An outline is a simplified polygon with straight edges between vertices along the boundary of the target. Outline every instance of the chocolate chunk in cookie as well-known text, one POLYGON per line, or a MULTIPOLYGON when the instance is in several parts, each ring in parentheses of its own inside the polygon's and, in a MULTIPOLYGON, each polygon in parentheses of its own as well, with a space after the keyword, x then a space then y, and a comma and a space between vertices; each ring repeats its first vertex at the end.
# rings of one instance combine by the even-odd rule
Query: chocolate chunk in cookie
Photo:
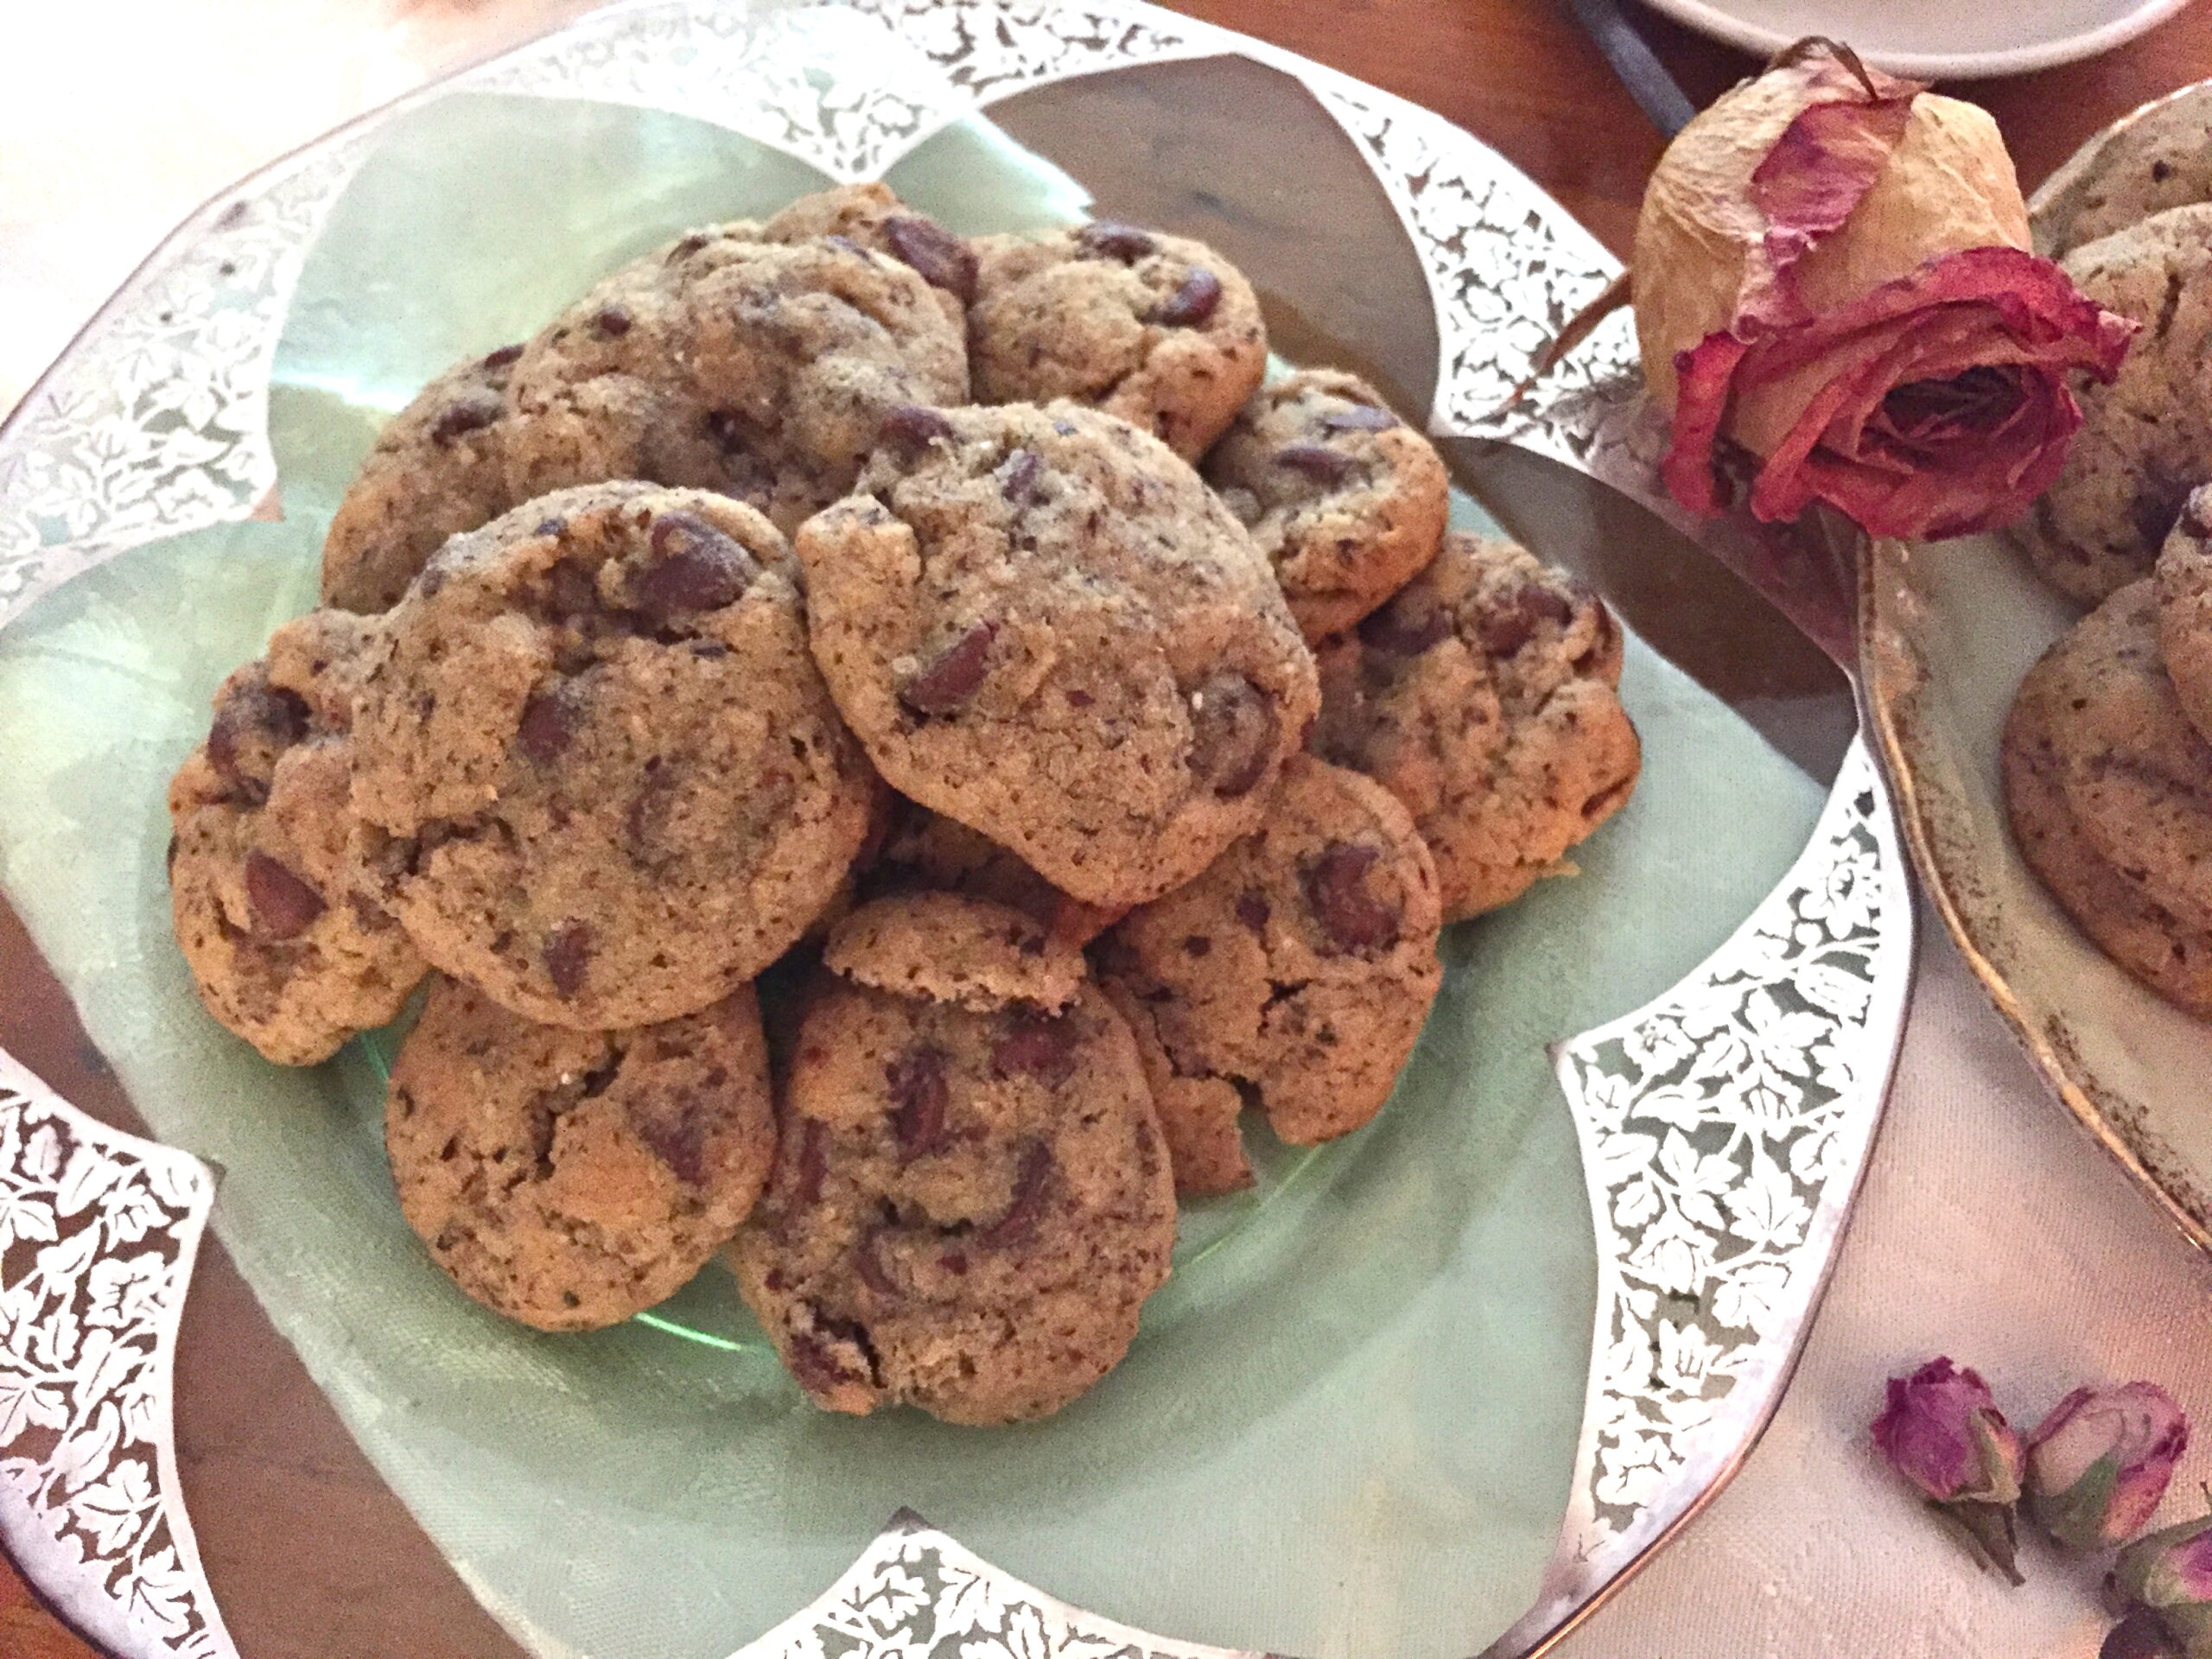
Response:
POLYGON ((1358 622, 1418 573, 1438 551, 1445 527, 1449 482, 1440 458, 1427 439, 1399 420, 1366 382, 1340 371, 1316 370, 1292 374, 1257 391, 1206 459, 1205 475, 1268 557, 1306 638, 1316 643, 1358 622))
POLYGON ((274 1062, 302 1065, 326 1058, 356 1033, 391 1020, 427 966, 378 899, 374 881, 352 849, 351 757, 353 690, 376 625, 343 612, 316 612, 278 629, 264 659, 232 673, 218 693, 208 737, 176 772, 168 796, 174 834, 168 870, 175 929, 203 1002, 213 1016, 274 1062))
MULTIPOLYGON (((808 1001, 780 1103, 781 1147, 767 1195, 730 1250, 740 1287, 798 1383, 823 1407, 855 1414, 908 1403, 951 1422, 992 1425, 1046 1416, 1085 1392, 1121 1359, 1135 1333, 1141 1302, 1166 1280, 1176 1229, 1173 1177, 1133 1039, 1119 1014, 1087 983, 1057 1014, 1021 1001, 983 1007, 833 979, 808 1001)), ((1027 918, 970 900, 972 928, 948 925, 942 938, 951 957, 993 949, 988 941, 1027 918)), ((884 956, 855 941, 848 967, 887 982, 906 957, 903 944, 884 956)))
POLYGON ((976 293, 968 315, 972 368, 977 400, 995 404, 1071 399, 1120 416, 1160 438, 1185 459, 1195 461, 1225 429, 1262 378, 1267 351, 1264 325, 1250 285, 1228 261, 1200 242, 1123 225, 1097 221, 1072 231, 976 238, 976 293))
POLYGON ((2109 385, 2088 382, 2075 385, 2084 420, 2050 488, 2007 533, 2055 586, 2089 604, 2149 574, 2191 490, 2212 479, 2212 389, 2201 368, 2212 343, 2212 205, 2177 208, 2074 250, 2061 264, 2088 299, 2142 325, 2116 378, 2109 385))
POLYGON ((1190 884, 1134 911, 1097 943, 1102 986, 1130 1022, 1143 1054, 1181 1193, 1229 1192, 1253 1179, 1238 1125, 1244 1105, 1256 1106, 1281 1140, 1302 1146, 1338 1137, 1370 1122, 1390 1095, 1441 982, 1435 949, 1441 918, 1434 866, 1405 808, 1379 784, 1301 754, 1287 765, 1267 818, 1190 884))
POLYGON ((798 939, 836 892, 868 830, 874 782, 813 668, 783 537, 752 508, 706 493, 610 483, 543 498, 448 544, 386 620, 361 699, 353 797, 385 899, 431 962, 529 1019, 583 1030, 649 1024, 706 1007, 761 970, 798 939))
POLYGON ((1313 664, 1267 566, 1243 529, 1191 470, 1154 440, 1112 416, 1066 404, 931 411, 939 425, 917 440, 902 428, 875 453, 855 495, 802 527, 811 645, 834 697, 885 778, 903 794, 985 834, 1077 899, 1106 907, 1141 902, 1185 881, 1259 819, 1281 759, 1294 749, 1317 702, 1313 664))
POLYGON ((1625 803, 1640 770, 1640 744, 1617 693, 1623 645, 1609 612, 1595 595, 1512 543, 1454 532, 1422 574, 1357 629, 1320 651, 1324 705, 1309 745, 1314 753, 1378 780, 1407 806, 1435 859, 1446 921, 1464 918, 1508 903, 1543 876, 1560 872, 1564 855, 1625 803))
POLYGON ((535 1024, 511 1014, 471 987, 440 979, 397 1058, 386 1098, 386 1142, 404 1215, 440 1265, 467 1294, 503 1314, 545 1331, 580 1331, 613 1325, 667 1298, 690 1280, 749 1215, 774 1158, 774 1125, 760 1017, 749 987, 700 1013, 642 1028, 587 1033, 535 1024))

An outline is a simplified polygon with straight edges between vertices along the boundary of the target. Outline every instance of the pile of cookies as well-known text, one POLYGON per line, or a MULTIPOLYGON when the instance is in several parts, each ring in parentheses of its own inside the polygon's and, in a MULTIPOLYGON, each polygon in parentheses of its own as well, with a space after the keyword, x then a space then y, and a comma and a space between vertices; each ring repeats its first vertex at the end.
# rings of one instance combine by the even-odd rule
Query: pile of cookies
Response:
POLYGON ((697 232, 618 271, 531 340, 450 370, 386 428, 328 530, 321 609, 286 626, 219 690, 208 735, 171 785, 175 929, 207 1007, 272 1061, 311 1064, 423 997, 390 1080, 386 1136, 404 1214, 441 1266, 485 1305, 546 1331, 608 1325, 665 1298, 723 1248, 745 1297, 806 1393, 838 1411, 906 1402, 959 1423, 1011 1422, 1057 1410, 1117 1363, 1170 1263, 1179 1200, 1248 1185, 1247 1107, 1285 1141, 1310 1145, 1360 1128, 1384 1104, 1437 990, 1439 927, 1516 897, 1627 798, 1640 755, 1618 696, 1621 637, 1595 596, 1512 545, 1445 532, 1446 474, 1435 451, 1354 376, 1311 371, 1262 386, 1266 337, 1249 283, 1203 245, 1122 225, 964 240, 868 185, 809 196, 768 220, 697 232))
POLYGON ((2137 322, 2140 330, 2116 381, 2078 387, 2085 420, 2060 477, 2012 537, 2045 576, 2067 594, 2094 607, 2023 680, 2004 730, 2001 772, 2015 838, 2029 867, 2106 955, 2173 1004, 2212 1017, 2212 391, 2202 371, 2212 318, 2212 90, 2202 88, 2158 107, 2105 142, 2037 219, 2037 239, 2091 300, 2137 322))

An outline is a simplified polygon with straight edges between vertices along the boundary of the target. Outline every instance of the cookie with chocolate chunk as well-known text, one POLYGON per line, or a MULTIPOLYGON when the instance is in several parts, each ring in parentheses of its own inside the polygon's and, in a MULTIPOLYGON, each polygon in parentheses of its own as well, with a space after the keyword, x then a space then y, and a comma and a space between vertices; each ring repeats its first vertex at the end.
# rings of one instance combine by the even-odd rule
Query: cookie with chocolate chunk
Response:
POLYGON ((1318 702, 1313 660, 1251 539, 1192 471, 1150 435, 1099 411, 1064 404, 894 411, 854 495, 802 526, 797 549, 807 573, 810 639, 832 695, 886 780, 904 795, 983 833, 1077 899, 1106 907, 1141 902, 1185 881, 1259 819, 1282 758, 1294 750, 1318 702))
POLYGON ((1405 804, 1435 859, 1446 921, 1467 918, 1510 902, 1540 878, 1563 872, 1565 855, 1625 803, 1640 770, 1640 743, 1618 695, 1623 641, 1607 608, 1592 593, 1510 542, 1452 532, 1424 572, 1384 607, 1320 652, 1324 706, 1308 747, 1319 756, 1377 779, 1405 804))
POLYGON ((2212 1017, 2212 931, 2193 925, 2149 896, 2139 883, 2126 877, 2085 836, 2063 786, 2064 767, 2052 738, 2052 686, 2042 664, 2024 679, 2005 722, 2001 754, 2003 791, 2014 838, 2027 865, 2053 897, 2107 957, 2167 1001, 2195 1014, 2212 1017))
POLYGON ((1160 438, 1186 461, 1195 461, 1230 424, 1263 374, 1268 345, 1259 305, 1247 280, 1226 259, 1198 241, 1099 220, 1072 230, 975 238, 977 269, 969 320, 971 369, 977 401, 996 404, 1072 399, 1121 417, 1160 438))
POLYGON ((1419 1035, 1442 976, 1435 951, 1441 918, 1434 866, 1405 808, 1379 784, 1302 754, 1287 762, 1267 818, 1190 884, 1131 912, 1097 943, 1101 983, 1137 1034, 1182 1194, 1229 1192, 1253 1179, 1239 1127, 1243 1106, 1255 1105, 1283 1141, 1310 1146, 1362 1128, 1383 1107, 1419 1035))
POLYGON ((385 620, 360 696, 353 792, 364 849, 387 903, 430 961, 528 1019, 586 1031, 648 1024, 705 1007, 760 971, 798 939, 838 890, 868 829, 874 781, 814 670, 784 540, 765 517, 728 498, 629 483, 557 492, 447 544, 385 620))
POLYGON ((2058 757, 2061 786, 2083 837, 2141 894, 2194 927, 2212 931, 2212 746, 2190 724, 2160 655, 2158 599, 2154 583, 2145 580, 2119 590, 2050 648, 2036 669, 2051 746, 2058 757))
POLYGON ((2212 345, 2212 204, 2174 209, 2073 250, 2060 264, 2087 298, 2141 325, 2117 376, 2109 385, 2080 381, 2073 387, 2084 416, 2058 476, 2029 514, 2006 531, 2045 577, 2069 595, 2091 604, 2149 574, 2191 490, 2212 479, 2212 389, 2201 367, 2212 345))
POLYGON ((642 1028, 582 1033, 523 1020, 471 987, 441 978, 399 1052, 386 1094, 386 1143, 404 1216, 441 1266, 468 1295, 505 1315, 545 1331, 584 1331, 618 1323, 679 1290, 740 1227, 764 1186, 774 1154, 774 1122, 760 1018, 749 986, 699 1013, 642 1028))
MULTIPOLYGON (((551 490, 607 480, 638 479, 732 494, 766 512, 785 531, 849 490, 885 410, 903 404, 964 403, 969 385, 959 315, 912 263, 842 234, 804 235, 810 219, 840 224, 881 206, 795 202, 777 231, 744 221, 694 232, 614 272, 529 340, 437 380, 390 425, 334 519, 324 549, 326 602, 365 611, 390 606, 443 537, 551 490)), ((912 219, 884 210, 884 228, 912 219)))
POLYGON ((374 880, 351 849, 351 740, 354 688, 376 625, 345 613, 324 611, 287 623, 270 638, 265 658, 230 675, 216 696, 210 733, 175 775, 168 796, 174 834, 168 863, 174 927, 203 1003, 218 1020, 274 1062, 305 1065, 327 1058, 354 1033, 391 1021, 428 968, 407 937, 377 899, 374 880))
POLYGON ((1449 486, 1445 467, 1433 444, 1395 416, 1373 387, 1354 375, 1331 369, 1292 373, 1256 392, 1205 460, 1205 474, 1270 560, 1292 612, 1310 643, 1351 626, 1410 580, 1437 553, 1445 528, 1449 486))
MULTIPOLYGON (((729 1253, 741 1292, 800 1385, 822 1407, 856 1414, 909 1403, 952 1423, 999 1424, 1046 1416, 1084 1394, 1121 1359, 1135 1333, 1141 1304, 1166 1279, 1176 1228, 1173 1176, 1135 1044, 1119 1014, 1086 982, 1057 1014, 1018 999, 990 1005, 877 988, 898 977, 903 949, 885 957, 869 943, 897 935, 865 909, 832 934, 829 953, 854 976, 817 987, 802 1017, 780 1102, 780 1148, 768 1192, 729 1253)), ((982 900, 961 899, 936 922, 948 958, 994 956, 996 940, 1027 918, 982 900)))

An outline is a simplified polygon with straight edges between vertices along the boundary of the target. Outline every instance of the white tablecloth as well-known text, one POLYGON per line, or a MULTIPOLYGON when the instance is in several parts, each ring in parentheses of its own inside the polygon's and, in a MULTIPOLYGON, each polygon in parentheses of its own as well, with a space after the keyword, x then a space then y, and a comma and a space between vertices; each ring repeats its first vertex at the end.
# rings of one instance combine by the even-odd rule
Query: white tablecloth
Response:
POLYGON ((2091 1659, 2108 1624, 2094 1593, 2102 1569, 2023 1541, 2024 1589, 1981 1573, 1877 1460, 1866 1433, 1887 1376, 1940 1352, 1979 1370, 2023 1433, 2075 1383, 2148 1378, 2163 1383, 2196 1420, 2199 1444, 2183 1459, 2158 1524, 2204 1510, 2196 1483, 2212 1476, 2212 1264, 2179 1236, 2080 1128, 2024 1058, 1936 920, 1923 912, 1920 977, 1888 1117, 1828 1294, 1781 1411, 1735 1482, 1680 1539, 1562 1648, 1575 1659, 2091 1659))

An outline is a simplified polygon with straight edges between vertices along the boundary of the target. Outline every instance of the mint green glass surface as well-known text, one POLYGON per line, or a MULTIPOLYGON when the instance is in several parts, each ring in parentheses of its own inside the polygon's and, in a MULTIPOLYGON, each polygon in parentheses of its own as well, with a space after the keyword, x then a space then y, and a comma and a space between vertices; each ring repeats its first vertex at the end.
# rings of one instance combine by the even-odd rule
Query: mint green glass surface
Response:
MULTIPOLYGON (((1180 1638, 1306 1655, 1437 1659, 1477 1649, 1530 1602, 1563 1510, 1584 1397, 1596 1267, 1574 1135, 1545 1046, 1655 996, 1719 943, 1788 866, 1816 817, 1822 791, 1725 707, 1631 638, 1623 692, 1647 742, 1645 782, 1626 810, 1576 855, 1584 873, 1446 936, 1446 989, 1393 1103, 1371 1128, 1313 1154, 1264 1146, 1259 1189, 1188 1211, 1174 1279, 1152 1303, 1128 1361, 1090 1395, 1048 1422, 1001 1432, 951 1429, 908 1412, 857 1421, 818 1413, 784 1376, 717 1268, 651 1319, 588 1337, 546 1337, 505 1324, 454 1292, 402 1224, 382 1157, 380 1051, 370 1041, 308 1071, 268 1066, 201 1013, 171 938, 162 873, 167 777, 204 731, 207 696, 281 620, 311 606, 323 525, 381 416, 451 360, 518 338, 611 266, 698 221, 763 214, 822 181, 801 164, 698 122, 611 106, 461 96, 397 120, 334 213, 304 274, 278 360, 271 415, 285 515, 139 548, 67 585, 0 637, 0 881, 155 1132, 224 1172, 214 1224, 239 1268, 377 1465, 489 1607, 536 1651, 607 1659, 721 1659, 822 1591, 896 1507, 911 1505, 997 1565, 1098 1612, 1180 1638)), ((899 175, 913 199, 967 231, 1065 220, 1084 206, 1073 181, 973 122, 940 136, 899 175)))

